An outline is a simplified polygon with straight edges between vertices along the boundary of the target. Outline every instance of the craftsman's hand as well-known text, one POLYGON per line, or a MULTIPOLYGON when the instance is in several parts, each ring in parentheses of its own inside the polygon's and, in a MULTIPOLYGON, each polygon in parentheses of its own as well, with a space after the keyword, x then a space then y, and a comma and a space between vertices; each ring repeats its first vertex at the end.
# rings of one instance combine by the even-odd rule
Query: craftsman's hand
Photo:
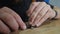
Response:
POLYGON ((51 19, 52 18, 55 16, 55 11, 51 9, 51 7, 44 2, 33 2, 30 7, 28 11, 27 12, 27 13, 29 17, 29 23, 33 26, 37 26, 38 27, 39 26, 45 21, 49 18, 51 19))
POLYGON ((6 7, 4 7, 0 9, 0 33, 7 33, 11 32, 10 28, 11 29, 14 31, 17 31, 19 27, 22 29, 26 29, 26 25, 25 24, 22 20, 20 16, 12 10, 6 7))

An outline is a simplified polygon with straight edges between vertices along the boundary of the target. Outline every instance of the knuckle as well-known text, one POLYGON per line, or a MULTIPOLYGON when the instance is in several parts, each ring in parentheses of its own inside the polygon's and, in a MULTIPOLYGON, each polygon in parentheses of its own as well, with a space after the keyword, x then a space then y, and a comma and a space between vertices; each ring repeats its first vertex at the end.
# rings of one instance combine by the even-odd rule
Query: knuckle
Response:
POLYGON ((50 5, 48 5, 46 6, 50 8, 50 5))
POLYGON ((39 3, 42 5, 48 5, 44 2, 39 3))
POLYGON ((8 7, 4 7, 2 8, 6 8, 8 7))
POLYGON ((47 4, 44 2, 42 2, 42 4, 47 4))
POLYGON ((3 10, 9 8, 7 7, 2 7, 4 8, 0 8, 3 10))

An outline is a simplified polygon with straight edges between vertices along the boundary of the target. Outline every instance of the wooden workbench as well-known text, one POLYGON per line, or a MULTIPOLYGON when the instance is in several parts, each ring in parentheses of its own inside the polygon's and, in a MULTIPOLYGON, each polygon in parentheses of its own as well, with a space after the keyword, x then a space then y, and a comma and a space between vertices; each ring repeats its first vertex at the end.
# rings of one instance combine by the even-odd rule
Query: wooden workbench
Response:
MULTIPOLYGON (((10 33, 13 34, 60 34, 60 20, 59 19, 57 20, 53 20, 45 22, 45 23, 38 28, 30 29, 24 30, 22 31, 20 30, 16 32, 10 33)), ((56 10, 58 10, 57 8, 56 10)))

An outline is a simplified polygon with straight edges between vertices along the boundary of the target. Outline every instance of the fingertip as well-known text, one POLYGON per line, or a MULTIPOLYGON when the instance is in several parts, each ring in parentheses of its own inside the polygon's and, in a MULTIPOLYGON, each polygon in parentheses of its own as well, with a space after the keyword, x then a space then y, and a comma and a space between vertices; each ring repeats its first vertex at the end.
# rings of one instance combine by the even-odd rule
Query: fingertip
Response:
POLYGON ((20 22, 19 25, 20 25, 20 29, 24 30, 27 29, 26 24, 24 22, 20 22))
POLYGON ((24 22, 22 25, 22 29, 24 30, 27 29, 26 24, 24 22))
POLYGON ((39 27, 42 23, 38 24, 36 24, 36 27, 39 27))
POLYGON ((24 30, 28 28, 25 26, 22 27, 23 31, 24 30))

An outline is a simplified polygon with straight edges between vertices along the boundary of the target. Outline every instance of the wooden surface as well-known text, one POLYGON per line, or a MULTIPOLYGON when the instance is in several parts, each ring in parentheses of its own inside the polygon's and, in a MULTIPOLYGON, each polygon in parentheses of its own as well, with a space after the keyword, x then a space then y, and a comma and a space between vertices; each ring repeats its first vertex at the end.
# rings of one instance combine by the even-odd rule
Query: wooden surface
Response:
POLYGON ((60 20, 51 20, 53 21, 49 21, 47 24, 47 22, 38 28, 31 29, 23 30, 25 31, 20 31, 12 33, 10 34, 60 34, 60 20))
MULTIPOLYGON (((49 20, 51 21, 47 21, 42 25, 38 28, 30 29, 24 30, 22 31, 20 30, 16 32, 10 33, 13 34, 60 34, 60 20, 49 20)), ((57 8, 57 10, 58 10, 58 9, 57 8)))

